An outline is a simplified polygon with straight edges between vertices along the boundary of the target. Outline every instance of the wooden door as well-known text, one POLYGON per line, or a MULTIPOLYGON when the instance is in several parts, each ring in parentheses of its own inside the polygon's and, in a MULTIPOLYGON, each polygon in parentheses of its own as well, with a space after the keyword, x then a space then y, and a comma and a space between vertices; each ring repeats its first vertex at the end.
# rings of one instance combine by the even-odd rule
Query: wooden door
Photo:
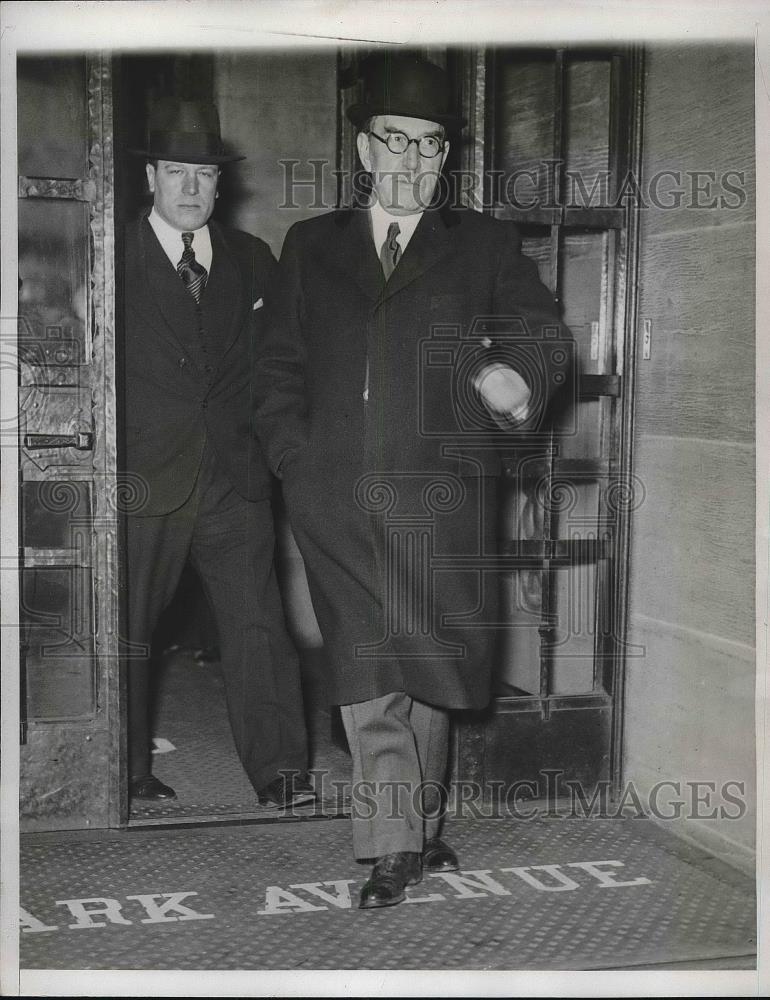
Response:
POLYGON ((600 784, 617 790, 622 777, 623 664, 629 651, 625 638, 629 517, 644 498, 643 485, 632 474, 633 363, 636 337, 636 289, 642 62, 639 51, 604 49, 502 49, 449 53, 449 63, 472 133, 458 160, 476 186, 465 188, 473 207, 519 224, 525 253, 537 261, 542 279, 552 291, 576 340, 580 371, 575 403, 548 443, 523 441, 508 461, 500 549, 513 563, 501 582, 507 625, 502 639, 494 697, 489 711, 457 726, 455 775, 488 790, 495 781, 507 788, 524 781, 537 796, 567 795, 568 782, 578 783, 588 795, 600 784))
POLYGON ((18 58, 19 356, 21 571, 21 741, 20 805, 22 829, 33 830, 112 826, 125 814, 125 790, 120 771, 119 586, 118 508, 131 484, 116 484, 115 302, 111 72, 109 59, 95 55, 18 58))

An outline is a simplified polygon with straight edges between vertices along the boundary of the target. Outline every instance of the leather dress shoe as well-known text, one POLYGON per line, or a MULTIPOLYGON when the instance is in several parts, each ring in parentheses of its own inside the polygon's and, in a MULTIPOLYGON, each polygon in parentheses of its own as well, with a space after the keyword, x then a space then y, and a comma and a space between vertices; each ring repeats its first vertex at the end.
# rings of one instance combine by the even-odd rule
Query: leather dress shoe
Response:
POLYGON ((404 887, 418 884, 422 878, 421 858, 418 852, 397 852, 382 856, 377 860, 367 881, 361 890, 359 908, 376 908, 394 905, 405 899, 404 887))
POLYGON ((427 872, 446 872, 459 870, 459 863, 455 852, 437 836, 425 842, 422 855, 423 870, 427 872))
POLYGON ((257 792, 259 804, 267 807, 284 809, 303 804, 308 804, 316 801, 316 796, 312 785, 304 778, 297 776, 286 776, 280 775, 257 792))
POLYGON ((176 799, 176 794, 173 788, 163 783, 152 774, 149 774, 131 778, 129 788, 129 794, 131 798, 136 798, 146 800, 165 800, 176 799))

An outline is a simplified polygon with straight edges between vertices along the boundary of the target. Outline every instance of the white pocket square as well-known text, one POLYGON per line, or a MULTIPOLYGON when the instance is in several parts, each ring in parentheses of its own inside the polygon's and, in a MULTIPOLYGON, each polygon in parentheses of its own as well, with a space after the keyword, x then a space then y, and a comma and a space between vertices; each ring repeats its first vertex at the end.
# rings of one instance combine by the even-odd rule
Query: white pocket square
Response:
POLYGON ((256 302, 254 302, 252 309, 254 311, 264 306, 263 298, 259 298, 256 302))

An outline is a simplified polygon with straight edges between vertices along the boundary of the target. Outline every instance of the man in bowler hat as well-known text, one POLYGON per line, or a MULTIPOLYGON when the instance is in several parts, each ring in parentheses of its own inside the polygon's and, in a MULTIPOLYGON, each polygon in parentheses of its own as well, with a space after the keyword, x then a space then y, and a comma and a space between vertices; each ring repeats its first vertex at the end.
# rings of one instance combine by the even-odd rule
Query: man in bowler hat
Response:
POLYGON ((494 631, 497 620, 495 572, 480 572, 484 559, 496 555, 497 421, 511 428, 535 429, 543 424, 554 392, 567 378, 567 351, 541 351, 543 327, 566 341, 551 295, 538 279, 535 264, 522 255, 516 228, 469 210, 439 204, 439 181, 452 134, 463 125, 451 108, 448 81, 443 69, 418 57, 386 54, 368 64, 363 101, 350 108, 361 163, 372 179, 367 203, 295 224, 286 236, 267 335, 260 343, 257 382, 257 423, 273 470, 281 477, 288 512, 306 567, 311 595, 329 659, 331 698, 340 706, 353 760, 352 832, 355 858, 374 864, 360 894, 360 908, 374 909, 399 903, 424 872, 455 871, 460 864, 454 850, 440 837, 448 759, 449 709, 483 708, 489 700, 494 631), (515 331, 511 350, 495 347, 499 327, 515 331), (440 331, 432 363, 421 365, 421 349, 440 331), (433 573, 430 560, 443 560, 444 572, 433 573))
POLYGON ((221 165, 243 158, 229 155, 223 145, 215 106, 170 98, 159 100, 151 112, 146 147, 132 152, 144 156, 153 209, 125 228, 125 469, 133 486, 133 500, 127 508, 128 688, 130 795, 143 801, 175 798, 175 792, 151 773, 151 639, 160 614, 170 602, 188 558, 199 575, 217 621, 228 714, 238 754, 261 804, 284 807, 314 800, 314 793, 306 778, 307 746, 296 651, 287 634, 273 565, 274 547, 270 474, 253 431, 251 406, 254 345, 261 335, 265 302, 275 280, 276 262, 265 242, 212 220, 221 165))

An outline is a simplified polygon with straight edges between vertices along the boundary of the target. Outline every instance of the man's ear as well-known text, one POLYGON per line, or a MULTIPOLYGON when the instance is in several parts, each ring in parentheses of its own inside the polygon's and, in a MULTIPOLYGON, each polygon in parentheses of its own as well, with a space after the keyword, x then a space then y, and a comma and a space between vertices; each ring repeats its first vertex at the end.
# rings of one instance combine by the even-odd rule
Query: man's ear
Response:
POLYGON ((441 167, 442 169, 449 153, 450 145, 448 141, 445 141, 443 155, 442 153, 441 167))
POLYGON ((369 144, 369 138, 367 134, 363 132, 359 132, 356 140, 359 157, 363 166, 366 171, 371 172, 371 160, 369 144))
POLYGON ((152 163, 146 163, 145 167, 149 191, 154 194, 155 190, 155 168, 152 163))

